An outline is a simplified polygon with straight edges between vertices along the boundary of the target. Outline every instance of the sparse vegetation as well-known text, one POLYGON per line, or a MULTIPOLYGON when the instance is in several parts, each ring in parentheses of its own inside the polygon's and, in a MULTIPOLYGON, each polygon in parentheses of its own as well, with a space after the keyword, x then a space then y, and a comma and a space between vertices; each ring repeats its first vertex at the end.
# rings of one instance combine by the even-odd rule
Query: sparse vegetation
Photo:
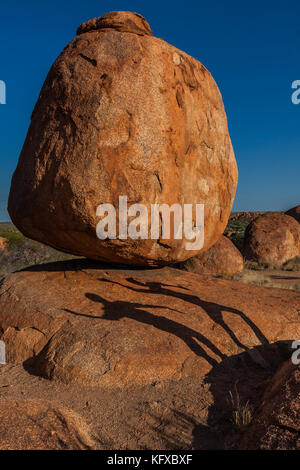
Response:
POLYGON ((300 271, 300 256, 298 256, 288 261, 283 265, 282 269, 286 271, 300 271))
POLYGON ((268 269, 269 270, 281 269, 279 265, 277 265, 274 263, 269 263, 260 261, 250 260, 245 260, 245 268, 248 269, 252 270, 261 271, 268 269))
POLYGON ((287 289, 294 290, 300 290, 300 276, 295 277, 295 276, 289 274, 287 271, 285 272, 281 270, 252 270, 246 269, 241 273, 234 276, 234 280, 242 282, 248 284, 253 284, 266 287, 287 289))
POLYGON ((228 223, 225 231, 225 235, 229 236, 230 240, 235 244, 240 251, 242 250, 243 246, 245 231, 251 220, 247 219, 236 220, 232 219, 232 216, 231 216, 228 223))
POLYGON ((27 238, 11 223, 0 223, 0 237, 6 238, 7 242, 4 251, 0 252, 0 278, 11 272, 18 270, 23 269, 32 265, 44 263, 48 262, 61 261, 74 258, 74 256, 60 252, 43 244, 27 238))
POLYGON ((244 240, 245 232, 248 226, 252 220, 263 212, 233 212, 230 216, 227 226, 224 232, 237 247, 241 251, 242 251, 244 240))
POLYGON ((237 429, 241 430, 248 426, 251 422, 253 418, 253 410, 249 402, 242 403, 241 397, 238 392, 236 384, 235 385, 234 392, 230 391, 229 393, 230 397, 230 401, 232 408, 232 419, 231 417, 232 422, 237 429))
POLYGON ((244 235, 245 231, 247 227, 251 221, 250 219, 243 219, 233 220, 231 216, 228 222, 226 230, 228 232, 236 232, 240 233, 244 235))
POLYGON ((271 263, 263 262, 252 260, 245 260, 245 268, 248 269, 252 270, 261 271, 268 269, 269 270, 276 270, 280 269, 284 271, 300 271, 300 256, 298 256, 286 262, 283 266, 277 265, 275 263, 271 263))

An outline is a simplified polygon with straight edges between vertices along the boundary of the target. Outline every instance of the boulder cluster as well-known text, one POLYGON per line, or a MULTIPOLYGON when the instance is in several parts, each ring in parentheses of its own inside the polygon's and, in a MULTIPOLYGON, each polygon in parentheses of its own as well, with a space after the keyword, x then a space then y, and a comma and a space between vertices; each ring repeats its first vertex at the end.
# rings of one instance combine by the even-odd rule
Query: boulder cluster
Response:
MULTIPOLYGON (((216 421, 204 407, 210 392, 202 378, 217 373, 217 389, 227 403, 223 388, 233 374, 243 370, 267 377, 290 352, 290 341, 300 337, 299 311, 300 295, 295 291, 272 289, 211 277, 206 274, 231 276, 244 270, 244 258, 281 264, 300 254, 300 211, 297 207, 286 213, 249 214, 252 220, 247 229, 242 253, 224 233, 234 200, 238 174, 221 95, 209 71, 197 60, 153 35, 150 26, 141 15, 129 12, 111 12, 82 24, 77 31, 77 35, 64 49, 53 65, 46 79, 33 112, 29 129, 12 181, 8 208, 12 221, 24 235, 59 250, 86 258, 37 265, 8 275, 0 282, 0 340, 5 343, 7 364, 0 365, 0 418, 6 432, 0 432, 0 449, 66 449, 127 448, 156 449, 196 448, 197 431, 205 433, 207 446, 216 421), (161 217, 158 237, 98 239, 99 205, 108 204, 116 208, 116 233, 125 228, 118 209, 121 196, 126 196, 128 204, 146 208, 146 216, 136 225, 151 224, 152 205, 204 205, 204 245, 194 250, 186 249, 189 236, 164 236, 164 221, 161 217), (206 397, 188 406, 193 385, 199 395, 197 378, 206 397), (67 399, 57 401, 57 389, 74 398, 69 407, 67 399), (176 439, 187 435, 186 429, 192 427, 190 438, 181 446, 176 439), (168 413, 173 413, 181 423, 178 433, 168 413), (149 442, 149 436, 154 429, 162 440, 149 442), (87 400, 86 391, 98 386, 92 398, 87 400), (24 399, 23 390, 28 390, 28 376, 34 384, 24 399), (133 406, 126 415, 131 396, 138 397, 133 406), (103 426, 105 412, 109 417, 109 427, 103 426), (6 379, 14 384, 10 397, 6 379), (168 422, 168 436, 162 426, 164 419, 168 422), (109 413, 110 400, 118 402, 109 413), (42 400, 36 392, 42 388, 42 400), (181 396, 183 386, 189 391, 181 396), (196 416, 203 411, 202 421, 196 416), (139 405, 144 410, 137 415, 139 405)), ((241 446, 247 448, 299 448, 293 433, 299 430, 299 369, 287 367, 287 372, 274 378, 276 384, 265 393, 259 413, 241 446), (284 406, 287 400, 297 419, 294 424, 284 406), (279 408, 271 411, 273 401, 279 408)), ((4 239, 0 239, 0 255, 10 248, 4 239)), ((193 210, 190 218, 191 226, 198 229, 198 220, 193 210)))

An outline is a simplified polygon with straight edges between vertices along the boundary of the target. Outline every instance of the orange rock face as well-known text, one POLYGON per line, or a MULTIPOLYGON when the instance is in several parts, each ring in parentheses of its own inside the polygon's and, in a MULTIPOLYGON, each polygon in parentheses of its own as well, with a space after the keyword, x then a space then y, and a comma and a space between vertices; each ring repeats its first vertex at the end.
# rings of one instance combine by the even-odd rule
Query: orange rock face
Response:
POLYGON ((7 244, 7 240, 5 238, 1 237, 0 238, 0 253, 4 251, 5 251, 7 244))
POLYGON ((292 360, 288 360, 277 372, 263 396, 260 408, 257 411, 253 423, 242 439, 240 446, 240 450, 300 450, 300 367, 292 364, 292 360))
POLYGON ((120 196, 127 195, 129 204, 138 203, 144 204, 150 212, 150 204, 205 204, 205 239, 203 251, 212 246, 224 231, 231 210, 237 183, 237 168, 227 126, 227 121, 221 96, 216 84, 208 70, 198 61, 160 39, 153 37, 147 21, 139 15, 127 11, 108 14, 79 26, 77 37, 68 44, 50 70, 32 115, 31 123, 12 182, 8 208, 13 222, 27 236, 67 252, 95 259, 141 265, 159 265, 175 263, 195 255, 195 251, 186 251, 186 239, 171 239, 119 240, 99 240, 96 235, 96 226, 100 219, 95 212, 100 204, 111 203, 117 209, 120 196))
POLYGON ((180 265, 181 268, 191 272, 207 274, 222 274, 233 275, 243 271, 244 265, 243 256, 234 244, 225 236, 221 236, 217 242, 207 251, 189 259, 180 265))
POLYGON ((286 215, 288 215, 292 217, 298 222, 300 223, 300 205, 291 209, 286 212, 286 215))
POLYGON ((293 258, 300 255, 300 225, 290 216, 280 213, 268 213, 256 218, 246 229, 244 244, 244 254, 246 258, 263 262, 272 263, 280 265, 293 258))
POLYGON ((300 338, 299 314, 300 294, 292 291, 267 288, 220 279, 209 279, 205 276, 170 268, 147 270, 124 270, 88 263, 85 259, 39 266, 7 276, 2 284, 0 292, 0 338, 6 342, 7 363, 24 363, 38 375, 68 383, 77 383, 92 386, 114 387, 151 384, 158 381, 202 377, 219 364, 231 357, 246 353, 258 366, 269 367, 263 357, 250 351, 257 346, 264 347, 276 342, 300 338))

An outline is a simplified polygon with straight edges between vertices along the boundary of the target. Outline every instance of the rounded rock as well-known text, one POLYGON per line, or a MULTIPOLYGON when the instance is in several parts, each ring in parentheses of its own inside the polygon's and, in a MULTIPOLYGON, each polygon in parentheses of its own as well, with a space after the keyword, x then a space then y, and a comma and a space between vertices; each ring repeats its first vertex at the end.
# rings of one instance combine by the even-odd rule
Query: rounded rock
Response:
POLYGON ((245 234, 243 253, 247 259, 281 266, 287 261, 300 255, 300 227, 296 220, 289 216, 282 213, 268 213, 259 216, 250 223, 247 228, 245 234))
POLYGON ((242 255, 236 246, 232 243, 230 239, 222 235, 217 242, 207 251, 191 258, 180 264, 180 268, 190 272, 202 274, 227 275, 231 276, 241 272, 244 268, 244 261, 242 255))
POLYGON ((112 204, 118 212, 119 196, 127 196, 129 205, 135 203, 144 204, 148 211, 148 228, 150 224, 151 204, 193 204, 205 204, 204 252, 214 244, 225 229, 234 198, 237 182, 237 167, 228 131, 226 116, 220 92, 210 73, 200 62, 158 38, 153 37, 148 23, 138 14, 127 12, 113 12, 79 26, 77 37, 67 45, 50 70, 32 115, 30 127, 12 181, 8 207, 12 221, 25 235, 62 251, 94 259, 136 265, 159 266, 183 261, 200 252, 186 249, 187 239, 161 239, 118 239, 99 240, 95 234, 99 219, 95 213, 100 204, 112 204))

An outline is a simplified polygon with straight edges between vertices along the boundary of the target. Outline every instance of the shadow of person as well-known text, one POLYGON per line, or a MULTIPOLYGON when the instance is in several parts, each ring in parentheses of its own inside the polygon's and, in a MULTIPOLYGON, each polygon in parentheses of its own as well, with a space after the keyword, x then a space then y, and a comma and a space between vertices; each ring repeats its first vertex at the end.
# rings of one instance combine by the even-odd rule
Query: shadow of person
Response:
POLYGON ((97 319, 105 320, 118 321, 126 317, 138 322, 153 326, 158 329, 178 337, 197 355, 204 358, 211 366, 217 365, 218 361, 209 355, 201 345, 203 345, 221 360, 227 357, 207 338, 197 331, 168 318, 160 315, 155 315, 144 309, 147 308, 167 308, 170 310, 179 312, 169 307, 153 305, 148 305, 123 301, 109 301, 96 294, 90 293, 86 293, 86 297, 93 302, 101 303, 103 307, 104 313, 101 317, 96 317, 92 315, 83 314, 67 309, 63 310, 74 315, 97 319))
MULTIPOLYGON (((144 283, 132 278, 125 279, 132 284, 134 284, 134 286, 125 285, 116 281, 105 279, 106 282, 110 282, 121 286, 139 293, 156 294, 165 295, 180 299, 197 306, 201 307, 211 319, 214 322, 223 328, 231 338, 237 346, 245 350, 249 349, 246 345, 242 344, 230 327, 226 323, 223 318, 223 312, 228 312, 240 317, 252 330, 261 344, 269 344, 268 340, 252 320, 247 317, 242 311, 212 302, 205 301, 196 296, 184 292, 180 292, 170 289, 172 287, 176 288, 181 287, 168 284, 161 285, 163 283, 150 281, 144 283)), ((185 287, 183 289, 187 290, 185 287)))

